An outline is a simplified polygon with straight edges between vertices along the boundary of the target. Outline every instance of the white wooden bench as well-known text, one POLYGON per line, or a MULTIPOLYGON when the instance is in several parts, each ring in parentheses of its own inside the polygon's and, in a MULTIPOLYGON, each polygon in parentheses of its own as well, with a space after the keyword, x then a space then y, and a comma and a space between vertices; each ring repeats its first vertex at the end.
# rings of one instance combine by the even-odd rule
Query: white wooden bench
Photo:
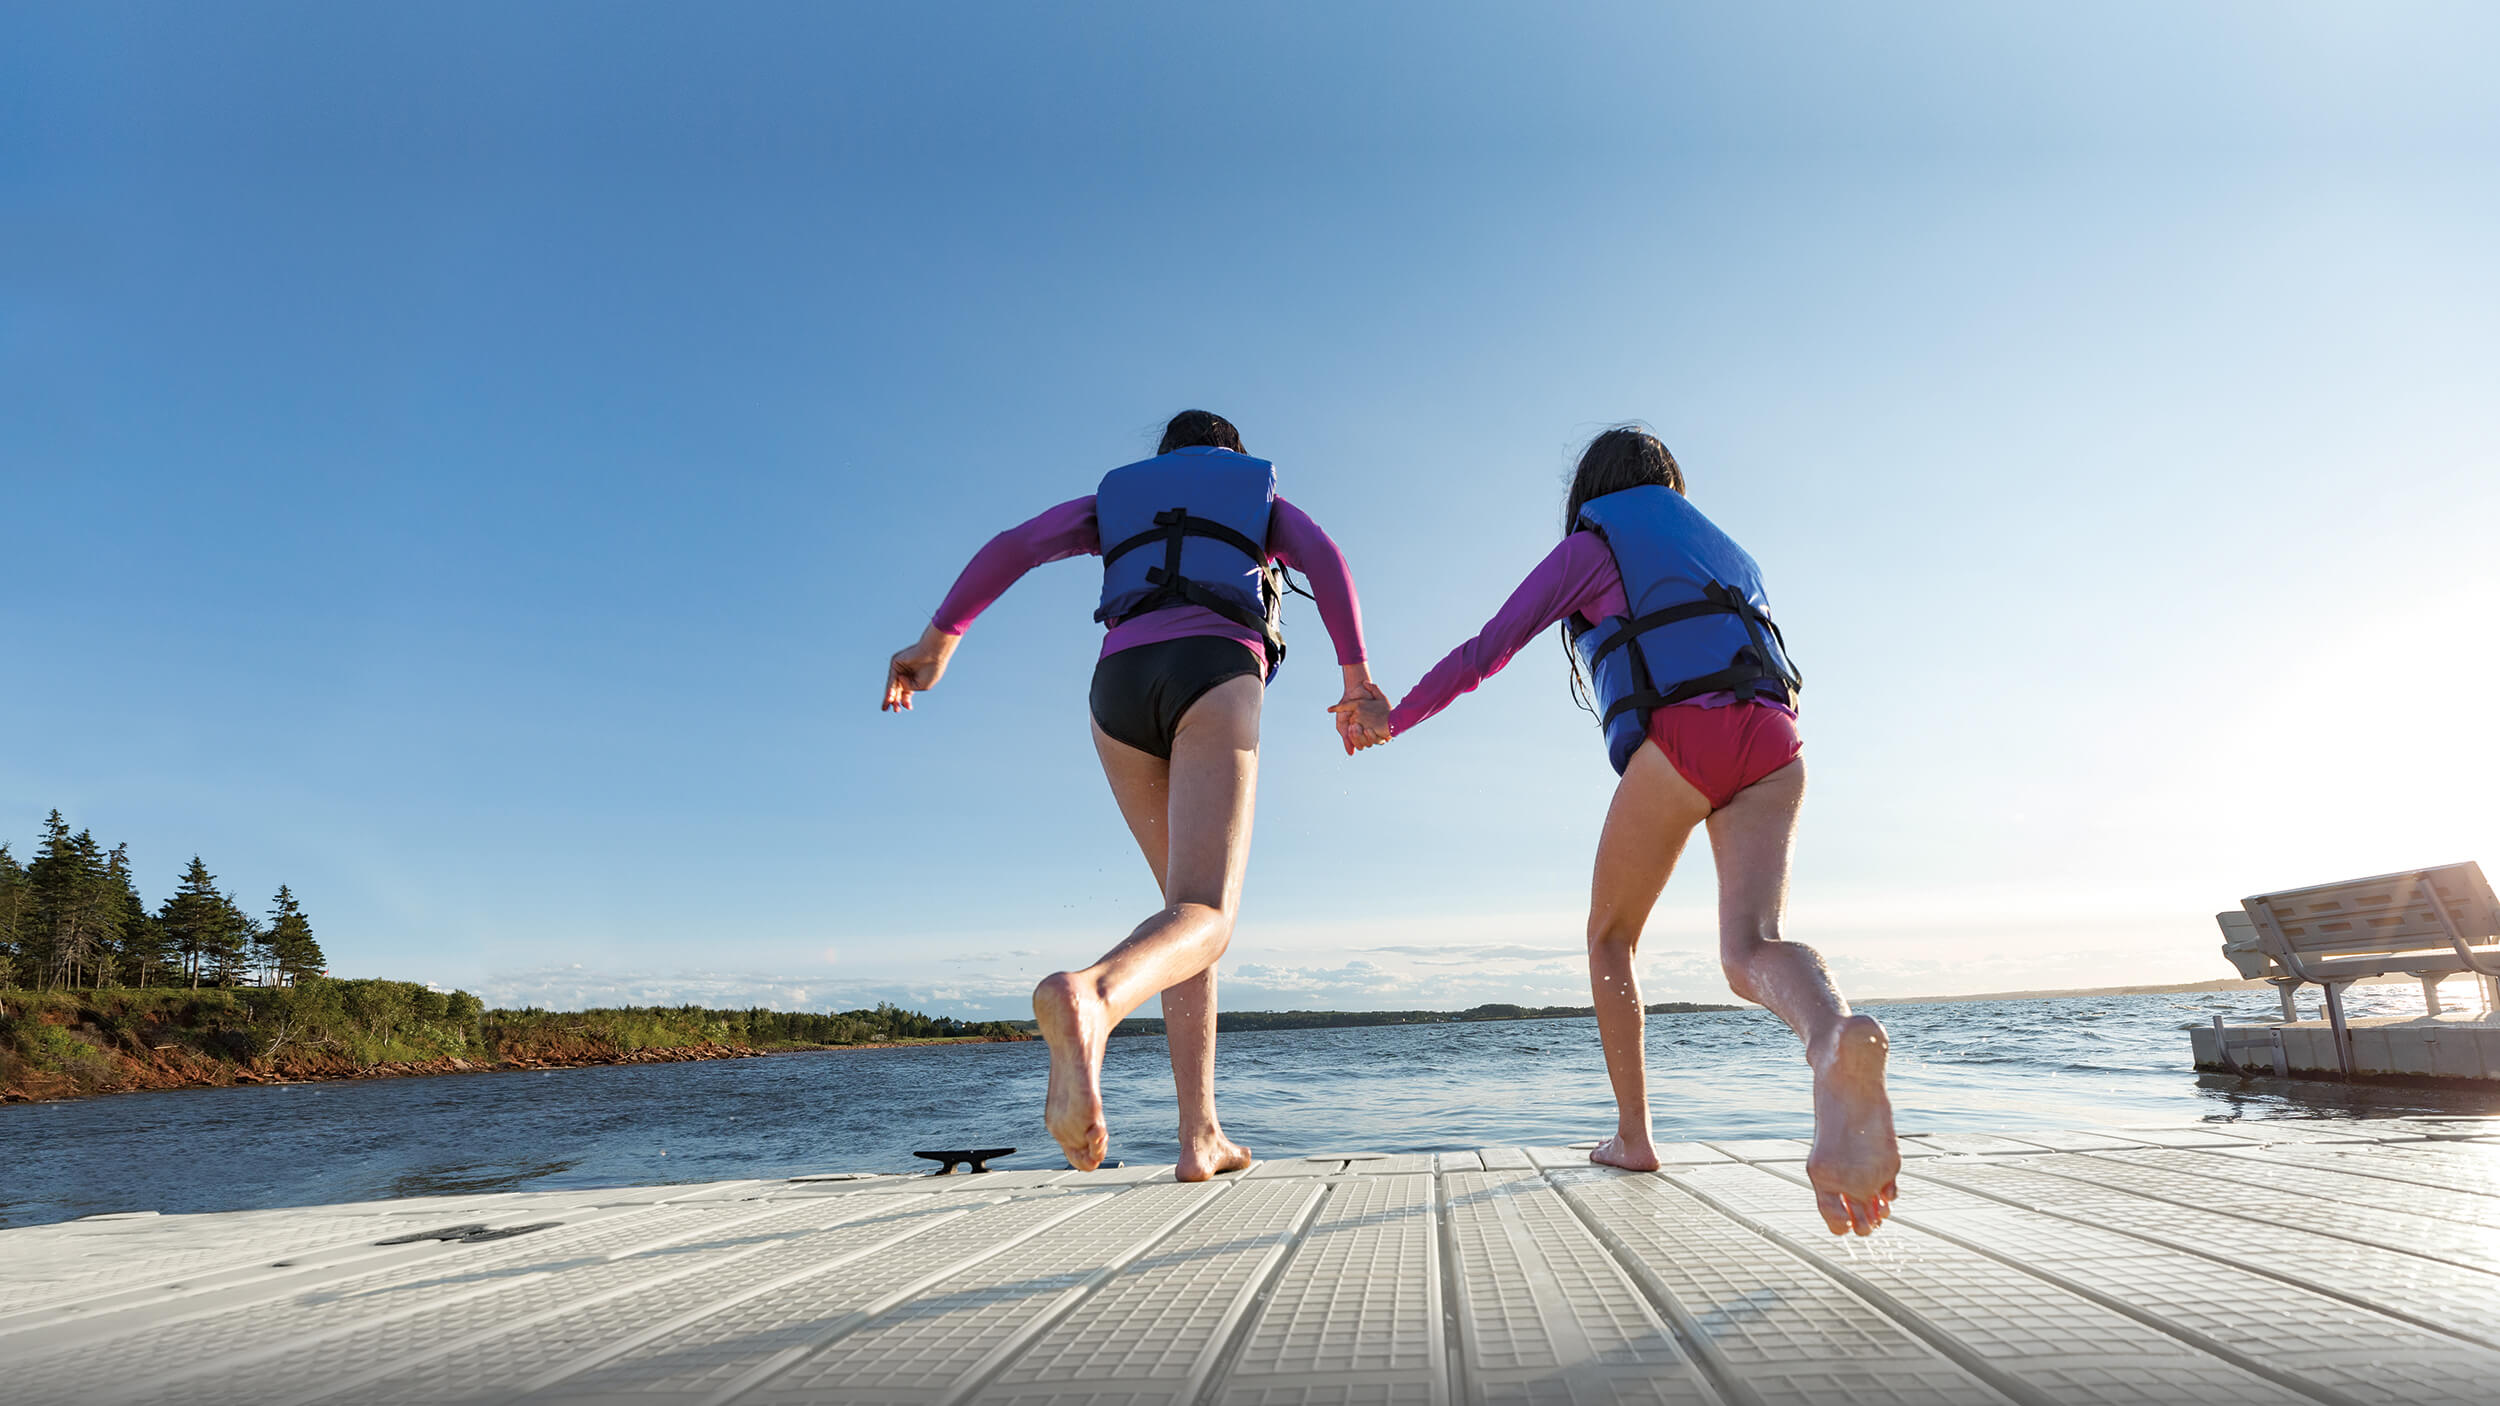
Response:
MULTIPOLYGON (((2340 1064, 2348 1075, 2352 1069, 2351 1041, 2342 1003, 2342 989, 2359 979, 2402 973, 2420 980, 2429 1014, 2440 1014, 2439 984, 2450 975, 2474 975, 2488 1011, 2500 1007, 2500 902, 2477 863, 2468 862, 2254 896, 2244 899, 2241 912, 2217 914, 2226 956, 2243 975, 2264 978, 2277 988, 2286 1024, 2296 1019, 2294 993, 2304 983, 2321 986, 2340 1064)), ((2216 1019, 2224 1063, 2237 1068, 2232 1049, 2273 1041, 2278 1071, 2282 1066, 2279 1040, 2257 1031, 2226 1031, 2216 1019)))

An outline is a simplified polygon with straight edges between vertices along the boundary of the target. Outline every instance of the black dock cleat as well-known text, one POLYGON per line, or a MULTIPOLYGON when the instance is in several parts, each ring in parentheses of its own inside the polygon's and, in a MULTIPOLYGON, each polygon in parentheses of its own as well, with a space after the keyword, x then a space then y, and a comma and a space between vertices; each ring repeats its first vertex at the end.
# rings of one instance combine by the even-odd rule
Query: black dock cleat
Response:
POLYGON ((915 1150, 913 1156, 940 1162, 942 1169, 930 1175, 939 1176, 952 1175, 958 1164, 968 1164, 972 1173, 986 1173, 989 1169, 986 1164, 989 1160, 1010 1155, 1018 1149, 1010 1147, 1000 1148, 957 1150, 915 1150))

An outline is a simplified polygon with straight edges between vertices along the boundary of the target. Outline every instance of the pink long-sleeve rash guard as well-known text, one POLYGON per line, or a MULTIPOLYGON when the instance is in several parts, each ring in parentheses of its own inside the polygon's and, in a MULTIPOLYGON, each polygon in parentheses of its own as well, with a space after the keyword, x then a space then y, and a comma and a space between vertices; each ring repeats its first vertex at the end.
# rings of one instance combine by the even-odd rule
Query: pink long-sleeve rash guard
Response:
MULTIPOLYGON (((1101 554, 1094 496, 1090 495, 1054 506, 1026 522, 998 534, 971 559, 933 617, 932 624, 944 634, 959 635, 1021 576, 1037 566, 1079 555, 1101 554)), ((1315 521, 1280 497, 1273 502, 1266 546, 1274 560, 1305 573, 1341 666, 1366 661, 1359 603, 1342 553, 1315 521)), ((1156 610, 1113 626, 1106 632, 1101 656, 1177 638, 1212 636, 1234 640, 1250 650, 1265 668, 1265 639, 1255 630, 1201 607, 1185 605, 1156 610)))
MULTIPOLYGON (((1627 597, 1611 552, 1594 532, 1576 531, 1566 536, 1526 577, 1478 635, 1454 649, 1433 667, 1390 712, 1392 733, 1400 735, 1438 713, 1498 671, 1541 632, 1575 613, 1592 622, 1628 612, 1627 597)), ((1736 699, 1732 693, 1707 694, 1677 706, 1723 707, 1736 699)))

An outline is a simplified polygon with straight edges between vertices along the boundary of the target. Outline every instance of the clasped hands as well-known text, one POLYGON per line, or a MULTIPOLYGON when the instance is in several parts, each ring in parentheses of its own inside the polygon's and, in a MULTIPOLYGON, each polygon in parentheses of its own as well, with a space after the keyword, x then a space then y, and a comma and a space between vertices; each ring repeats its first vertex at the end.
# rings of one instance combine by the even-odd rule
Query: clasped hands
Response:
POLYGON ((1390 708, 1386 696, 1360 665, 1346 667, 1346 691, 1341 701, 1329 707, 1347 755, 1391 741, 1393 734, 1389 721, 1390 708))

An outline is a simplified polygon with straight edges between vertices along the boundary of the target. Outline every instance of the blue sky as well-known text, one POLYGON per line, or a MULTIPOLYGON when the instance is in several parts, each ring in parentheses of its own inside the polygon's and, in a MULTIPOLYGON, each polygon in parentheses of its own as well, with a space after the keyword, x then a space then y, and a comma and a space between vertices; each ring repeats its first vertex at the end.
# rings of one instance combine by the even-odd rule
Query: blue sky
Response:
MULTIPOLYGON (((0 836, 28 849, 48 807, 131 846, 152 899, 195 851, 249 898, 292 884, 344 974, 408 976, 541 1003, 669 998, 1014 1013, 1038 974, 1089 958, 1154 904, 1086 740, 1093 572, 1082 562, 1036 572, 975 628, 945 686, 906 719, 875 712, 878 676, 983 538, 1142 454, 1171 410, 1219 409, 1348 552, 1393 692, 1477 626, 1553 540, 1572 451, 1604 423, 1646 419, 1684 460, 1695 500, 1756 552, 1804 671, 1810 788, 1791 923, 1864 995, 2222 976, 2209 914, 2251 891, 2464 857, 2500 862, 2495 459, 2500 459, 2500 20, 2480 5, 2090 7, 1271 5, 1233 11, 1156 6, 14 6, 0 22, 0 636, 0 836)), ((1272 691, 1256 856, 1225 1003, 1354 1007, 1585 1000, 1578 906, 1612 773, 1544 643, 1474 697, 1386 750, 1342 758, 1320 712, 1335 686, 1314 645, 1272 691)), ((1711 999, 1710 883, 1698 849, 1644 948, 1653 996, 1711 999)))

